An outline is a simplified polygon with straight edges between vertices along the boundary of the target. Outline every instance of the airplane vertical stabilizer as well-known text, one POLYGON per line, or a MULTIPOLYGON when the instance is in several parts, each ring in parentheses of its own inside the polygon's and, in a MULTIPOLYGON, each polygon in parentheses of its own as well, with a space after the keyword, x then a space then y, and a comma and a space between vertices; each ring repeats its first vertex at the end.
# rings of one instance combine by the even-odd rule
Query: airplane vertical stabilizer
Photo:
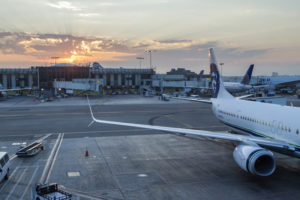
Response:
POLYGON ((213 94, 213 98, 234 98, 225 88, 217 66, 217 62, 215 57, 214 52, 212 48, 209 49, 210 65, 210 71, 212 84, 213 94))
POLYGON ((251 79, 254 66, 254 64, 251 64, 248 69, 245 75, 244 76, 242 82, 241 80, 241 84, 249 85, 248 84, 250 83, 251 79))
POLYGON ((200 77, 204 74, 204 70, 201 70, 199 74, 200 77))

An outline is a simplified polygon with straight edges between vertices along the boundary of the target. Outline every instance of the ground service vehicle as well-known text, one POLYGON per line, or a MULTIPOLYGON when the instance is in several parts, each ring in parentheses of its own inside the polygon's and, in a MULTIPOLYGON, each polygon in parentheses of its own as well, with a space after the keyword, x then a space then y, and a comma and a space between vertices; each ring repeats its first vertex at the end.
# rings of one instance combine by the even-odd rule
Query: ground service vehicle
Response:
POLYGON ((39 184, 37 185, 33 194, 32 200, 71 200, 72 195, 58 188, 58 185, 55 183, 51 183, 53 184, 39 184))
POLYGON ((44 149, 43 144, 42 142, 35 142, 31 144, 20 148, 17 152, 16 155, 20 157, 33 156, 40 152, 40 151, 44 149))
POLYGON ((3 179, 7 180, 9 176, 9 170, 10 164, 9 157, 7 153, 8 152, 0 152, 0 181, 4 180, 3 179))

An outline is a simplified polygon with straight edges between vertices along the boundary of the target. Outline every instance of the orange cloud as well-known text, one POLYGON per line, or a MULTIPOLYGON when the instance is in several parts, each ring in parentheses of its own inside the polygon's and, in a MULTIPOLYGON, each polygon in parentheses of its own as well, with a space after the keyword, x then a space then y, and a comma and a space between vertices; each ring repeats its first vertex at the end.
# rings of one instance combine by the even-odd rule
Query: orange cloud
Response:
POLYGON ((42 34, 20 33, 0 32, 0 52, 5 55, 9 55, 10 59, 20 56, 19 57, 24 59, 25 57, 29 58, 34 62, 51 62, 51 56, 59 57, 56 62, 69 62, 80 63, 93 61, 97 60, 104 61, 108 60, 113 61, 117 61, 122 60, 122 57, 134 56, 137 52, 131 51, 126 43, 122 41, 112 40, 104 38, 99 38, 77 37, 70 35, 42 34))

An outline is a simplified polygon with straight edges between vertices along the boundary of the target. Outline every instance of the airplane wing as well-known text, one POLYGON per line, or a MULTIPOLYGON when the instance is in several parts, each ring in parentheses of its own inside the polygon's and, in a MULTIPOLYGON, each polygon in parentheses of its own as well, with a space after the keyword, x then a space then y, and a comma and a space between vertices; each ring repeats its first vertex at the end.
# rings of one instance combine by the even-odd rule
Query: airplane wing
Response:
POLYGON ((293 81, 284 82, 276 84, 275 84, 277 88, 289 87, 294 86, 295 86, 300 83, 300 80, 297 80, 293 81))
POLYGON ((207 99, 201 99, 191 98, 177 97, 169 97, 169 98, 181 100, 191 101, 205 103, 211 104, 212 103, 211 100, 207 99))
POLYGON ((211 87, 205 87, 191 86, 185 86, 185 88, 189 88, 200 89, 213 90, 211 87))
POLYGON ((276 140, 259 137, 256 137, 244 135, 232 134, 224 132, 216 132, 201 130, 188 129, 180 128, 168 127, 151 125, 143 124, 139 124, 122 122, 103 120, 97 119, 95 118, 88 98, 87 97, 90 110, 90 113, 92 118, 94 122, 105 124, 124 126, 131 127, 147 129, 153 130, 162 131, 173 133, 177 133, 190 135, 194 135, 213 138, 232 141, 245 143, 249 144, 256 144, 268 147, 278 148, 287 150, 292 151, 296 151, 295 147, 284 142, 276 140))
POLYGON ((254 94, 248 94, 246 95, 245 95, 234 97, 238 99, 243 99, 254 96, 254 94))
POLYGON ((31 90, 33 88, 20 88, 18 89, 0 89, 0 92, 13 91, 27 90, 31 90))

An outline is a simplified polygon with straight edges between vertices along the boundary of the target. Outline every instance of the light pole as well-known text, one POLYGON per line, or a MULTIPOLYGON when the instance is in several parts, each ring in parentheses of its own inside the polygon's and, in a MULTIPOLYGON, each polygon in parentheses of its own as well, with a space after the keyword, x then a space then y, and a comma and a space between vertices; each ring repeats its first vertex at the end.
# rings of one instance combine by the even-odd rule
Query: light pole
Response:
POLYGON ((51 57, 51 59, 54 59, 54 65, 56 65, 56 59, 59 59, 61 57, 53 56, 55 57, 51 57))
POLYGON ((152 52, 156 52, 156 50, 146 50, 145 52, 149 53, 150 59, 150 69, 153 69, 152 62, 152 52))
POLYGON ((220 63, 221 69, 221 77, 222 75, 222 67, 224 64, 225 63, 220 63))
POLYGON ((144 57, 136 57, 137 60, 139 60, 139 66, 141 70, 141 64, 143 59, 144 61, 144 57))

